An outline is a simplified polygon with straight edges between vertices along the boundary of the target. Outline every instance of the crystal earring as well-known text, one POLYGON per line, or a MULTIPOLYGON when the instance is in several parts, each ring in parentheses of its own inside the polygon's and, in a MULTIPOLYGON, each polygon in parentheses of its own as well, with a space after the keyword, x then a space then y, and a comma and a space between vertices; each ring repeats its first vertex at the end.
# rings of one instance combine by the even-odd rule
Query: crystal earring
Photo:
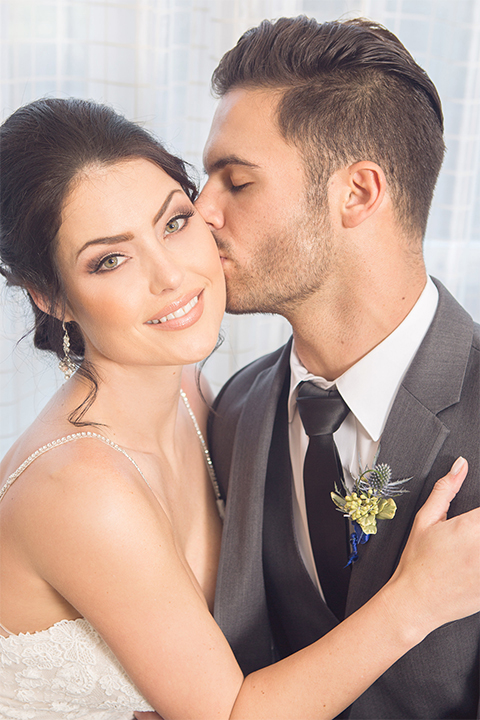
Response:
POLYGON ((73 375, 77 368, 77 367, 71 359, 69 355, 70 351, 70 340, 66 326, 65 322, 63 320, 62 324, 62 328, 64 332, 63 341, 63 350, 64 356, 62 360, 60 361, 58 366, 64 374, 66 381, 73 375))

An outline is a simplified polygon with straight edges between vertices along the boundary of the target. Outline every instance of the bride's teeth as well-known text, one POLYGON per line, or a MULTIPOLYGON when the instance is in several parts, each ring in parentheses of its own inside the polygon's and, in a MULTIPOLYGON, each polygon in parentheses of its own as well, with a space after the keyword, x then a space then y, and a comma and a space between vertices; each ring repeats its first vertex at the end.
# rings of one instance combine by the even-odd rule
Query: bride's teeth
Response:
POLYGON ((198 296, 195 296, 191 301, 184 306, 173 313, 168 314, 168 315, 163 317, 158 320, 147 321, 147 324, 153 324, 164 323, 168 320, 176 319, 185 315, 197 304, 198 300, 198 296))

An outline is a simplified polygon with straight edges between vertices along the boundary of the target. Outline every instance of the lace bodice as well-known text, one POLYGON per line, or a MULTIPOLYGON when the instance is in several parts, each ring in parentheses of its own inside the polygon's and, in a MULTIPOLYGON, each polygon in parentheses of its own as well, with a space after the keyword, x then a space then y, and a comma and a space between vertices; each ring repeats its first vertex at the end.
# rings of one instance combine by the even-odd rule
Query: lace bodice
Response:
MULTIPOLYGON (((46 630, 4 637, 0 633, 0 720, 132 720, 133 710, 153 710, 136 688, 97 631, 84 618, 74 620, 62 620, 46 630)), ((147 484, 147 480, 138 466, 125 450, 98 433, 80 432, 55 440, 34 452, 8 479, 0 491, 0 502, 13 483, 36 458, 60 445, 81 439, 94 439, 102 441, 123 454, 131 461, 147 484)), ((203 448, 220 515, 223 516, 223 506, 205 441, 183 390, 182 396, 203 448)))
POLYGON ((150 706, 140 694, 101 637, 84 618, 74 620, 63 620, 43 631, 0 638, 0 718, 14 720, 131 720, 134 710, 152 710, 150 706))

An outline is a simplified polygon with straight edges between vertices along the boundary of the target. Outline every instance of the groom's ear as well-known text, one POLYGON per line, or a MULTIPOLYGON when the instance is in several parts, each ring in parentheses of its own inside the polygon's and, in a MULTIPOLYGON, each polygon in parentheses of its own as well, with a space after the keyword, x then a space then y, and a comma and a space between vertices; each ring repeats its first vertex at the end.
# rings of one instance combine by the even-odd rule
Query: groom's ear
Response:
POLYGON ((387 184, 384 172, 379 165, 370 161, 360 161, 338 171, 336 179, 339 183, 339 210, 341 214, 341 220, 343 228, 355 228, 376 213, 383 203, 386 192, 387 184))

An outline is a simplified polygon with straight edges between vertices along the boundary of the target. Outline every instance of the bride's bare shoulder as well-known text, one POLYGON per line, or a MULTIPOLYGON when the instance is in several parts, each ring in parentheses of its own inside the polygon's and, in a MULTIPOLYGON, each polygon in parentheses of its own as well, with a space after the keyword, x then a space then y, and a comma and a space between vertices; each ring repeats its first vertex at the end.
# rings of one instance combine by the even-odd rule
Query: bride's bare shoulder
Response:
MULTIPOLYGON (((157 523, 164 515, 158 502, 153 501, 152 492, 132 462, 120 452, 93 435, 87 436, 80 435, 69 441, 67 436, 37 456, 9 487, 3 500, 5 520, 22 535, 23 540, 32 548, 39 547, 37 539, 41 536, 55 541, 55 535, 64 535, 67 530, 82 535, 92 524, 98 527, 95 533, 112 531, 116 525, 139 514, 151 513, 153 506, 157 523)), ((12 459, 2 478, 2 484, 7 481, 7 473, 16 471, 12 459)))

